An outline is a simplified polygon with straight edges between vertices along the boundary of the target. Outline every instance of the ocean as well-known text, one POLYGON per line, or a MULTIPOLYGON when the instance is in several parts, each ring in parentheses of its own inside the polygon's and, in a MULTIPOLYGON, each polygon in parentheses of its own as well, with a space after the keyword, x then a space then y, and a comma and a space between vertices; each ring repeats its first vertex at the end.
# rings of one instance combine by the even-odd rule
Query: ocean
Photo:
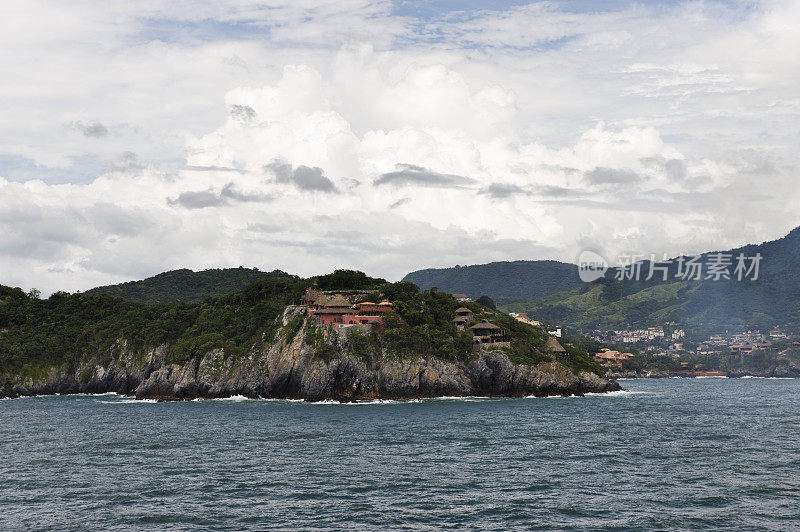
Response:
POLYGON ((0 530, 435 530, 783 530, 800 529, 800 380, 708 379, 620 380, 626 391, 585 397, 504 399, 456 398, 353 404, 234 399, 187 402, 143 402, 115 395, 35 397, 0 401, 0 530))

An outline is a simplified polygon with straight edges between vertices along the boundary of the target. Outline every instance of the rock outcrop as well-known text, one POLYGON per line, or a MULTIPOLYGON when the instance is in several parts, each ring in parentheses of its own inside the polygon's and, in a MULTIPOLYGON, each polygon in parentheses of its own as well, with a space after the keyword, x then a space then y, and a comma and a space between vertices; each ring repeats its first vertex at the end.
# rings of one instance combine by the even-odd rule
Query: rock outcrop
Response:
POLYGON ((482 351, 469 363, 442 360, 434 358, 395 359, 380 352, 372 353, 367 360, 351 352, 348 339, 359 327, 344 329, 340 332, 308 325, 303 307, 288 307, 279 319, 282 327, 273 339, 263 337, 244 355, 235 356, 216 349, 183 364, 166 363, 166 346, 159 346, 138 357, 131 353, 124 341, 118 342, 111 354, 111 362, 105 365, 87 363, 70 373, 53 369, 41 379, 29 378, 0 389, 0 397, 15 397, 23 395, 117 392, 143 398, 171 400, 226 397, 236 395, 252 397, 293 398, 315 401, 329 399, 348 401, 368 399, 404 399, 444 396, 514 396, 581 395, 588 392, 607 392, 621 389, 617 383, 590 373, 575 375, 557 363, 546 363, 535 367, 515 364, 503 353, 482 351), (290 330, 289 324, 304 319, 300 330, 290 330), (313 333, 309 339, 307 325, 313 333))

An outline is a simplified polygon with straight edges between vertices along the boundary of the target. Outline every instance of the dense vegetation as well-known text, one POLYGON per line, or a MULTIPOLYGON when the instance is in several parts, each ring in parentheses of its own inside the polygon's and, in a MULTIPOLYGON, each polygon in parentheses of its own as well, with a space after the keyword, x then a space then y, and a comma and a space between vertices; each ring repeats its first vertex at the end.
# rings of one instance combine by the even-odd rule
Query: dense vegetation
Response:
POLYGON ((263 272, 255 268, 240 268, 212 269, 197 272, 187 269, 183 269, 165 272, 142 280, 94 288, 85 292, 86 295, 104 294, 129 300, 147 303, 200 302, 210 297, 219 297, 242 290, 254 283, 269 278, 285 278, 294 277, 282 271, 263 272))
MULTIPOLYGON (((735 257, 741 252, 749 257, 760 253, 762 258, 758 280, 712 280, 686 281, 675 278, 677 265, 672 265, 666 282, 657 277, 650 281, 614 280, 615 270, 609 271, 606 278, 571 289, 521 303, 506 304, 501 308, 506 311, 523 311, 548 322, 567 324, 578 327, 610 329, 625 326, 650 326, 674 322, 690 328, 698 335, 727 330, 767 329, 776 325, 783 325, 794 329, 800 325, 800 227, 782 239, 758 245, 752 245, 724 252, 735 257)), ((644 263, 643 271, 649 271, 649 263, 644 263)))
MULTIPOLYGON (((81 363, 107 364, 122 340, 135 356, 142 356, 150 349, 162 344, 167 346, 167 362, 182 363, 218 347, 235 356, 247 353, 251 347, 265 339, 270 342, 278 327, 276 319, 287 305, 298 302, 306 288, 314 283, 333 288, 340 279, 343 289, 372 289, 393 302, 396 310, 382 329, 354 336, 350 340, 354 355, 367 361, 380 351, 397 358, 427 356, 466 362, 475 357, 470 330, 457 331, 453 323, 456 308, 464 305, 445 293, 434 290, 421 292, 410 282, 391 283, 370 278, 360 272, 338 271, 333 274, 305 280, 283 276, 259 281, 239 292, 192 303, 142 303, 102 294, 93 295, 57 293, 46 299, 39 299, 36 293, 0 286, 0 378, 16 375, 40 375, 53 366, 73 372, 81 363)), ((504 328, 512 345, 504 349, 513 361, 529 365, 556 359, 576 371, 602 371, 587 355, 583 348, 566 345, 569 355, 549 354, 544 347, 547 337, 545 332, 494 312, 476 303, 468 302, 477 319, 486 318, 504 328)), ((320 341, 314 328, 305 331, 307 339, 318 348, 320 358, 327 360, 336 355, 330 345, 320 341)), ((286 334, 297 334, 302 324, 301 316, 286 326, 286 334)))
POLYGON ((168 346, 168 362, 183 362, 217 347, 224 347, 231 353, 242 353, 261 337, 262 332, 275 332, 274 320, 290 302, 297 300, 305 286, 302 282, 284 277, 257 282, 241 292, 198 303, 145 304, 99 294, 91 296, 57 293, 43 301, 18 290, 0 286, 0 338, 0 372, 33 374, 52 366, 73 369, 82 361, 95 359, 100 364, 107 363, 117 341, 124 339, 133 351, 143 355, 146 349, 163 344, 168 346))
POLYGON ((516 261, 512 262, 495 262, 481 265, 459 266, 448 268, 419 270, 405 275, 404 281, 412 282, 423 289, 437 288, 442 291, 453 293, 465 293, 473 299, 486 295, 498 302, 521 301, 542 297, 555 292, 572 289, 581 284, 576 265, 552 261, 516 261))
POLYGON ((369 277, 363 272, 353 270, 339 269, 330 274, 313 277, 310 279, 320 290, 340 290, 344 291, 353 290, 370 290, 378 288, 386 283, 385 279, 369 277))

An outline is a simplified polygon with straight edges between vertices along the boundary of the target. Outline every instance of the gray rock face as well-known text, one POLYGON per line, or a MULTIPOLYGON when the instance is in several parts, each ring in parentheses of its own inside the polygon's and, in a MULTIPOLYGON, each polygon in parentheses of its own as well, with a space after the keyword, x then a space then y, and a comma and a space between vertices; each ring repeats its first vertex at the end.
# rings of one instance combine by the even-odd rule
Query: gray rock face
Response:
POLYGON ((114 392, 148 398, 179 400, 240 395, 252 397, 295 398, 313 400, 333 399, 343 401, 451 396, 512 396, 581 395, 588 392, 605 392, 621 389, 617 383, 591 374, 574 375, 556 362, 532 367, 513 364, 505 354, 481 352, 477 359, 467 364, 423 357, 399 360, 382 353, 373 353, 370 365, 348 352, 348 337, 356 328, 333 331, 326 328, 317 329, 313 338, 306 339, 305 325, 294 335, 288 334, 286 326, 297 316, 306 313, 303 307, 288 307, 279 319, 283 327, 269 343, 263 338, 244 356, 233 356, 218 348, 182 365, 165 363, 166 346, 158 346, 139 359, 130 353, 124 341, 117 342, 109 365, 82 366, 72 375, 54 369, 41 381, 25 380, 0 391, 0 397, 60 393, 95 393, 114 392), (324 346, 326 355, 319 354, 324 346))

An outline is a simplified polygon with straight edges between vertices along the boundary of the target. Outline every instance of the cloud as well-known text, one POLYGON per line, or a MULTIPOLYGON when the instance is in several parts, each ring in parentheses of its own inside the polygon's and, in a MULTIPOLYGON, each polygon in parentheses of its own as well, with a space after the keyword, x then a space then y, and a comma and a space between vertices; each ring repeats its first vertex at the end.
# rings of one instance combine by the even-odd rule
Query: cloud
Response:
POLYGON ((188 165, 184 168, 189 171, 206 172, 233 172, 241 174, 247 173, 247 170, 237 168, 221 166, 208 166, 188 165))
POLYGON ((278 160, 275 160, 263 166, 266 171, 271 172, 275 177, 277 183, 291 183, 293 180, 293 172, 292 165, 286 162, 278 160))
POLYGON ((395 171, 382 174, 372 182, 374 186, 388 185, 400 186, 405 185, 413 185, 429 187, 454 188, 459 188, 471 185, 476 182, 474 179, 452 174, 444 174, 432 171, 417 165, 397 163, 395 171))
POLYGON ((557 198, 584 196, 587 192, 582 190, 556 186, 545 185, 537 188, 537 192, 541 195, 546 197, 557 198))
POLYGON ((389 205, 389 209, 395 209, 401 206, 411 202, 411 198, 407 197, 403 197, 393 202, 389 205))
POLYGON ((236 104, 230 106, 230 116, 235 119, 244 122, 255 119, 257 114, 253 108, 249 106, 243 105, 234 105, 236 104))
POLYGON ((529 193, 522 187, 517 185, 506 183, 492 183, 487 187, 482 189, 477 193, 487 195, 493 198, 500 199, 511 197, 517 195, 525 195, 529 193))
POLYGON ((592 170, 585 173, 584 180, 588 183, 594 185, 629 185, 640 181, 641 177, 633 171, 628 169, 618 169, 603 167, 597 167, 592 170))
POLYGON ((238 190, 234 184, 235 183, 230 182, 223 187, 220 193, 220 198, 229 199, 233 201, 242 202, 246 203, 251 202, 261 203, 271 201, 276 197, 269 194, 265 194, 260 192, 246 193, 238 190))
POLYGON ((183 192, 176 198, 167 200, 168 204, 173 206, 177 205, 189 209, 201 209, 209 207, 219 206, 225 203, 225 199, 219 193, 210 189, 203 191, 191 191, 183 192))
POLYGON ((575 259, 576 249, 590 241, 606 251, 687 253, 776 238, 800 222, 794 206, 800 199, 797 178, 800 110, 795 92, 800 80, 795 58, 800 40, 791 23, 800 17, 798 2, 778 0, 766 4, 687 1, 665 5, 609 3, 600 8, 550 3, 472 9, 441 3, 427 7, 360 0, 195 2, 154 0, 134 5, 89 0, 69 3, 45 0, 9 7, 0 22, 5 51, 0 138, 0 282, 67 290, 130 279, 172 268, 249 264, 301 274, 321 273, 337 267, 362 267, 395 279, 414 267, 531 258, 575 259), (82 91, 69 90, 78 78, 82 91))
POLYGON ((663 173, 670 181, 677 182, 683 181, 687 178, 688 170, 686 162, 681 159, 667 159, 663 157, 657 156, 644 158, 641 161, 645 168, 663 173))
POLYGON ((318 167, 310 167, 301 165, 293 169, 291 164, 280 160, 275 160, 263 166, 265 170, 273 174, 277 183, 292 183, 300 190, 325 192, 332 193, 338 192, 337 188, 332 181, 325 176, 323 170, 318 167))
POLYGON ((107 127, 101 123, 97 122, 87 124, 82 122, 74 122, 73 127, 82 133, 86 138, 100 138, 107 137, 110 133, 107 127))
POLYGON ((244 203, 249 203, 251 202, 260 203, 272 201, 275 197, 271 195, 258 192, 250 193, 244 193, 237 189, 234 183, 229 182, 218 192, 212 189, 197 191, 188 191, 180 193, 175 199, 168 199, 167 202, 170 206, 180 206, 189 209, 203 209, 213 207, 217 207, 228 204, 230 201, 244 203))
POLYGON ((324 176, 323 170, 318 167, 309 167, 301 165, 293 170, 293 180, 296 186, 303 190, 329 192, 336 192, 337 190, 335 186, 331 180, 324 176))

